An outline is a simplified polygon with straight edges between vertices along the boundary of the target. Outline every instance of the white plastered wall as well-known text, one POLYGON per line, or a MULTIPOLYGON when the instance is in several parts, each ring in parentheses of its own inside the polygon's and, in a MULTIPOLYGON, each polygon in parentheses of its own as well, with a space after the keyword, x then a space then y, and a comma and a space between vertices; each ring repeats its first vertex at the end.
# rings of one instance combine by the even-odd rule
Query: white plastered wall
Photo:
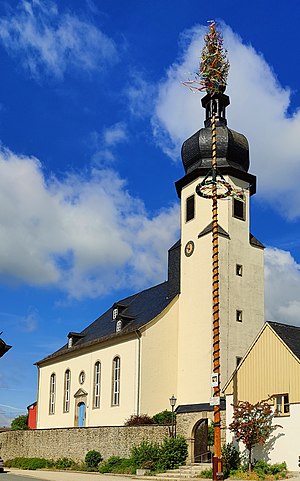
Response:
POLYGON ((166 409, 170 409, 169 399, 173 394, 177 397, 177 354, 178 332, 178 295, 163 312, 141 330, 141 375, 140 412, 143 414, 153 415, 166 409))
POLYGON ((137 368, 138 342, 137 337, 114 345, 103 344, 83 353, 74 352, 67 357, 57 359, 50 364, 42 365, 39 369, 39 387, 37 428, 70 427, 75 426, 75 412, 76 400, 73 396, 80 388, 86 392, 86 426, 93 426, 122 425, 127 418, 136 412, 138 372, 137 368), (112 406, 112 363, 115 356, 119 356, 121 360, 120 389, 120 406, 112 406), (93 408, 93 400, 94 366, 97 361, 101 361, 101 387, 100 408, 93 408), (64 376, 67 369, 71 370, 71 386, 70 409, 68 413, 63 412, 64 386, 64 376), (56 373, 56 391, 55 414, 49 414, 49 403, 50 377, 52 373, 56 373), (79 375, 82 370, 86 376, 84 383, 80 386, 79 375))
MULTIPOLYGON (((273 420, 273 424, 283 426, 275 430, 269 440, 262 446, 256 446, 253 452, 253 457, 256 459, 263 459, 271 464, 286 462, 289 471, 299 471, 298 461, 300 454, 299 436, 300 428, 300 404, 290 404, 290 416, 285 416, 275 417, 273 420)), ((228 427, 232 420, 233 409, 232 405, 233 401, 233 395, 226 395, 226 426, 228 427)), ((234 434, 227 429, 226 434, 226 443, 234 442, 237 448, 242 452, 245 450, 244 444, 240 442, 238 444, 234 438, 234 434)))
MULTIPOLYGON (((212 217, 211 211, 212 202, 195 195, 196 185, 203 179, 199 178, 183 188, 181 198, 181 293, 179 301, 178 358, 178 404, 207 403, 211 395, 210 378, 212 364, 212 232, 198 238, 198 234, 211 223, 212 217), (195 218, 187 222, 185 220, 186 199, 193 194, 195 198, 195 218), (185 246, 191 239, 195 245, 195 251, 190 257, 186 257, 184 251, 185 246)), ((230 239, 219 236, 220 268, 220 323, 221 345, 221 385, 224 385, 236 365, 236 358, 243 356, 263 324, 264 303, 263 250, 249 244, 249 192, 247 183, 238 179, 227 176, 226 180, 237 187, 245 189, 246 221, 234 218, 232 214, 232 198, 218 201, 218 224, 229 234, 230 239), (243 264, 243 275, 240 279, 236 275, 236 264, 243 264), (243 311, 243 322, 239 324, 236 320, 236 309, 243 311)))

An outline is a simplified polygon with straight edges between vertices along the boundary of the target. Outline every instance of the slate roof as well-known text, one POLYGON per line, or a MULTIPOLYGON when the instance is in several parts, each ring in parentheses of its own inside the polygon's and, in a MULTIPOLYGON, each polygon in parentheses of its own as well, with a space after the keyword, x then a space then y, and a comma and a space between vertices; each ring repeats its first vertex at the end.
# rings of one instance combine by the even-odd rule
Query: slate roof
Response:
POLYGON ((265 248, 264 244, 261 243, 255 236, 250 233, 249 236, 249 241, 251 245, 256 247, 264 249, 265 248))
POLYGON ((121 300, 117 302, 91 324, 78 334, 81 336, 70 349, 67 344, 57 351, 36 363, 38 365, 43 362, 77 350, 86 346, 112 338, 116 338, 133 331, 148 323, 152 319, 165 309, 175 296, 170 296, 168 281, 160 284, 137 293, 121 300), (122 305, 127 306, 122 310, 121 317, 124 315, 126 325, 120 332, 116 333, 116 321, 112 321, 112 312, 115 305, 122 305))
POLYGON ((269 321, 268 323, 276 333, 283 341, 298 359, 300 360, 300 327, 269 321))
MULTIPOLYGON (((249 233, 249 241, 252 246, 264 249, 265 247, 253 234, 249 233)), ((212 222, 206 226, 198 235, 198 238, 202 237, 211 232, 212 232, 212 222)), ((230 239, 230 237, 228 233, 218 224, 218 233, 219 235, 227 238, 230 239)))
MULTIPOLYGON (((202 237, 211 232, 212 232, 213 228, 213 224, 212 222, 204 228, 198 235, 198 238, 202 237)), ((218 224, 218 233, 219 235, 230 239, 230 237, 228 233, 218 224)))

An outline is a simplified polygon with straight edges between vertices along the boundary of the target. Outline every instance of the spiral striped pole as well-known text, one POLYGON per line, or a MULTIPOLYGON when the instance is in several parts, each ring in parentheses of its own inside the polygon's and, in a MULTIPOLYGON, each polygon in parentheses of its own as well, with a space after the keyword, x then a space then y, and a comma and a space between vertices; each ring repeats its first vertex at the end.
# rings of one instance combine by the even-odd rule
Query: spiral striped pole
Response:
MULTIPOLYGON (((213 319, 213 372, 218 376, 218 385, 214 387, 214 396, 220 397, 220 344, 219 321, 219 253, 218 230, 218 204, 217 187, 216 182, 213 182, 212 187, 212 265, 213 319)), ((213 480, 220 479, 220 474, 218 477, 216 473, 222 473, 221 446, 221 430, 220 426, 221 420, 220 405, 216 405, 214 408, 214 459, 213 480)), ((215 113, 213 110, 211 123, 212 133, 212 172, 213 180, 216 181, 217 171, 216 118, 215 113)))

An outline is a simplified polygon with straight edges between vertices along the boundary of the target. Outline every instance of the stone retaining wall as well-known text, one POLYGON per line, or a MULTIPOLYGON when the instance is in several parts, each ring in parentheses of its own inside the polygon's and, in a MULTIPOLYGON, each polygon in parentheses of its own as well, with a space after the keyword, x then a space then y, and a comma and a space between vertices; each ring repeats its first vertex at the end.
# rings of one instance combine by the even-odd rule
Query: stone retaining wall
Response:
POLYGON ((128 457, 132 446, 140 444, 144 440, 148 440, 161 442, 165 436, 168 436, 168 426, 161 426, 145 425, 147 426, 125 427, 126 426, 114 427, 74 428, 52 429, 21 431, 12 431, 0 433, 0 456, 5 460, 17 457, 41 457, 55 460, 62 457, 66 457, 71 458, 76 461, 82 461, 88 451, 94 449, 100 452, 105 460, 113 455, 123 457, 128 457))

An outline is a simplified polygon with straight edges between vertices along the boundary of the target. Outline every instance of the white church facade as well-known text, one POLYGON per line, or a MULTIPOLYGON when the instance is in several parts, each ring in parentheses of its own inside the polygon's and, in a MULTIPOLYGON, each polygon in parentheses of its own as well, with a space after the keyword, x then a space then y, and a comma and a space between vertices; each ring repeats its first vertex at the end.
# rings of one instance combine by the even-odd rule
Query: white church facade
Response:
POLYGON ((218 171, 233 188, 243 193, 243 201, 233 197, 219 201, 220 303, 221 375, 221 388, 226 383, 263 325, 264 319, 264 275, 263 246, 250 232, 250 199, 256 188, 256 177, 249 173, 249 151, 247 139, 242 135, 228 128, 225 113, 230 98, 223 94, 213 97, 208 94, 201 100, 206 112, 205 126, 184 142, 182 149, 182 157, 185 174, 175 185, 181 203, 180 238, 168 251, 168 281, 117 301, 111 308, 80 333, 69 332, 67 344, 38 363, 38 396, 37 429, 82 426, 106 426, 121 425, 133 414, 153 414, 169 408, 169 398, 173 393, 177 399, 177 413, 182 414, 192 413, 194 422, 208 418, 210 411, 212 356, 212 277, 211 202, 197 195, 196 187, 205 177, 211 167, 211 113, 213 101, 217 107, 217 153, 218 171))

